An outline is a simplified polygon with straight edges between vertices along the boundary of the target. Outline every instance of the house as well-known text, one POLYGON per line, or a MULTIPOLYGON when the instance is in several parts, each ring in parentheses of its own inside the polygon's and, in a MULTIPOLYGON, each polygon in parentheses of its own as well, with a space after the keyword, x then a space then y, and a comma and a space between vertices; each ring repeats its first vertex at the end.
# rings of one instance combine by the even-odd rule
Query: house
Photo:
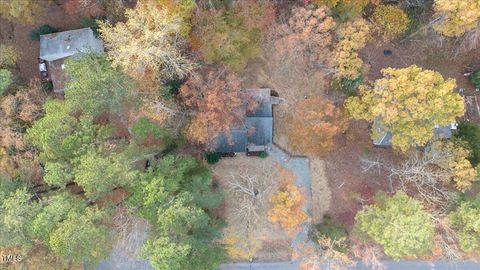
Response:
MULTIPOLYGON (((373 140, 373 144, 376 146, 391 146, 391 140, 393 135, 392 133, 388 131, 384 131, 380 123, 375 119, 374 123, 373 124, 373 129, 375 129, 381 136, 378 138, 373 140)), ((453 130, 456 130, 458 125, 457 123, 451 123, 450 125, 446 126, 442 126, 436 125, 434 129, 434 137, 437 138, 451 138, 453 135, 453 130)))
POLYGON ((43 79, 52 82, 54 92, 63 93, 67 79, 68 79, 64 71, 65 66, 64 61, 66 58, 74 56, 75 54, 88 52, 103 53, 104 51, 102 41, 95 36, 91 28, 84 28, 74 30, 48 34, 40 36, 40 46, 39 69, 43 79))
POLYGON ((272 106, 275 104, 279 104, 279 98, 272 96, 272 91, 266 87, 262 89, 245 89, 246 93, 252 97, 258 104, 253 111, 247 111, 245 107, 245 114, 244 118, 239 125, 231 129, 230 133, 228 135, 223 133, 216 137, 213 143, 216 152, 222 153, 255 152, 266 151, 273 141, 273 119, 272 106))

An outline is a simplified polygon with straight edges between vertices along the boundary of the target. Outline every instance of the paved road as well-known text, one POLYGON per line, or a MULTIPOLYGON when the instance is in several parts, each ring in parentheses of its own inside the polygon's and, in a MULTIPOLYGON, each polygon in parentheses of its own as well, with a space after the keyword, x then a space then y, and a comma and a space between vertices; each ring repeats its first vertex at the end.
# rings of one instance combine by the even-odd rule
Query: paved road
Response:
MULTIPOLYGON (((393 261, 385 261, 386 270, 480 270, 480 264, 475 262, 459 262, 455 263, 445 262, 439 262, 433 263, 418 261, 401 261, 397 262, 393 261)), ((298 270, 298 265, 294 263, 288 262, 282 263, 254 263, 250 265, 249 263, 245 263, 227 264, 222 266, 219 270, 298 270)), ((370 270, 370 268, 366 267, 361 263, 352 270, 370 270)))

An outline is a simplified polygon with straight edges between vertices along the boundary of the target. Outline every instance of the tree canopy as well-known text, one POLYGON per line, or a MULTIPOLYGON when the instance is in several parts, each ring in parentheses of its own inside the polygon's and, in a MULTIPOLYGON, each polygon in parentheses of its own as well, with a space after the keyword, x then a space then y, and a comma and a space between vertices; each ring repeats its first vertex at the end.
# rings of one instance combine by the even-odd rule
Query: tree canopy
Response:
POLYGON ((213 187, 210 171, 194 158, 178 156, 165 156, 154 169, 142 174, 140 182, 132 187, 132 196, 128 202, 138 208, 141 214, 146 218, 151 221, 154 227, 155 236, 147 241, 144 247, 146 255, 157 269, 197 269, 200 264, 204 269, 216 269, 225 258, 224 249, 211 241, 220 237, 220 223, 214 218, 210 216, 206 210, 218 207, 223 197, 221 192, 213 187))
POLYGON ((256 104, 251 97, 248 96, 244 90, 240 88, 240 82, 236 75, 230 74, 224 75, 223 71, 210 71, 205 75, 194 73, 189 78, 181 87, 179 95, 183 103, 189 108, 196 110, 186 131, 187 138, 194 142, 212 148, 211 141, 223 132, 228 136, 231 128, 240 123, 246 109, 253 109, 256 104))
POLYGON ((458 208, 451 212, 449 218, 454 228, 458 229, 459 237, 459 242, 462 249, 467 252, 476 251, 480 248, 480 225, 478 221, 480 218, 480 201, 478 196, 473 200, 468 200, 461 203, 458 208))
POLYGON ((0 69, 0 96, 3 95, 4 91, 13 83, 12 76, 11 72, 9 70, 5 69, 0 69))
POLYGON ((204 11, 200 13, 193 19, 196 27, 192 34, 192 46, 200 52, 205 60, 209 62, 218 62, 223 64, 228 68, 234 71, 239 71, 243 69, 249 60, 257 56, 261 52, 260 43, 263 32, 275 18, 274 6, 268 1, 256 1, 247 0, 236 2, 234 7, 231 10, 223 9, 204 11))
POLYGON ((320 97, 312 97, 314 98, 305 99, 299 102, 293 115, 292 123, 289 134, 289 143, 293 149, 300 152, 315 155, 322 155, 329 151, 333 148, 333 137, 344 128, 343 113, 330 102, 320 97))
POLYGON ((65 61, 65 72, 72 79, 67 82, 65 93, 66 106, 70 112, 81 112, 88 115, 95 116, 104 113, 119 114, 122 112, 123 104, 129 96, 132 85, 131 80, 123 73, 116 69, 112 68, 111 64, 104 56, 95 54, 85 54, 77 58, 70 58, 65 61))
POLYGON ((83 213, 78 211, 69 211, 65 218, 52 233, 50 236, 48 245, 56 255, 66 260, 70 260, 77 264, 81 264, 87 262, 92 266, 109 255, 111 248, 111 244, 109 232, 106 226, 100 223, 105 217, 105 212, 95 207, 88 207, 83 213))
POLYGON ((45 13, 44 6, 50 3, 50 0, 41 1, 33 0, 23 0, 21 1, 0 1, 0 16, 17 23, 30 25, 35 23, 36 20, 45 13))
POLYGON ((448 37, 458 37, 479 26, 480 20, 480 2, 476 0, 434 0, 434 7, 436 14, 440 19, 438 24, 434 25, 434 29, 440 33, 448 37))
POLYGON ((401 69, 388 68, 382 70, 383 78, 375 81, 372 86, 363 85, 359 89, 359 97, 351 97, 346 101, 345 106, 352 117, 356 119, 363 119, 371 122, 376 121, 376 127, 372 131, 372 138, 380 138, 384 132, 391 132, 393 136, 391 141, 393 146, 402 151, 406 151, 411 147, 425 145, 434 135, 434 129, 437 125, 446 126, 455 121, 456 117, 462 116, 464 112, 464 105, 462 97, 454 91, 456 84, 454 79, 444 79, 440 73, 429 70, 425 70, 415 65, 401 69))
POLYGON ((382 194, 376 196, 376 204, 368 206, 358 212, 355 218, 356 222, 356 227, 360 232, 365 234, 384 248, 385 253, 395 259, 399 259, 403 257, 415 257, 431 250, 433 243, 433 224, 431 215, 424 210, 421 203, 402 192, 398 192, 389 198, 382 194))
POLYGON ((127 73, 136 78, 150 79, 162 81, 185 77, 193 68, 192 62, 182 54, 182 41, 180 33, 185 33, 186 30, 182 20, 188 20, 187 11, 192 9, 192 1, 183 1, 179 9, 182 9, 183 3, 186 10, 175 12, 170 12, 164 5, 152 0, 147 0, 143 1, 139 1, 134 9, 128 9, 126 12, 127 21, 118 23, 114 26, 101 21, 99 30, 108 50, 108 56, 114 67, 120 67, 127 73))

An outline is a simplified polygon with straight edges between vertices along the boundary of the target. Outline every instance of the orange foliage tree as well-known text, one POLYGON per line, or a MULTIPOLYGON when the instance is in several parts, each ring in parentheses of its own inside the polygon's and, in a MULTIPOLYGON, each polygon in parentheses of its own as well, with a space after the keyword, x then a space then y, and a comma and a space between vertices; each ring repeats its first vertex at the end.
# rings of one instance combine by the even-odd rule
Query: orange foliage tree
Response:
POLYGON ((38 165, 34 151, 25 140, 25 129, 35 120, 42 115, 42 106, 45 100, 45 95, 39 87, 40 83, 37 81, 32 81, 29 85, 18 89, 15 93, 3 97, 0 101, 0 125, 2 128, 0 131, 0 172, 8 175, 14 177, 21 173, 18 168, 22 164, 31 163, 25 167, 34 170, 40 168, 37 166, 32 166, 32 164, 38 165))
POLYGON ((254 106, 254 101, 240 87, 239 79, 235 75, 231 74, 224 75, 224 71, 209 71, 205 76, 198 73, 193 73, 180 89, 179 96, 186 107, 192 109, 193 116, 186 130, 186 136, 192 142, 207 146, 207 148, 214 148, 212 142, 220 133, 224 133, 229 137, 231 128, 240 123, 245 113, 245 109, 244 105, 248 105, 254 106))
POLYGON ((314 155, 321 155, 333 148, 333 137, 345 128, 346 121, 341 110, 337 108, 330 102, 319 96, 315 97, 302 100, 295 106, 296 110, 293 114, 291 124, 288 135, 290 147, 297 152, 306 153, 314 155))
POLYGON ((302 223, 307 220, 308 216, 302 209, 302 207, 305 202, 304 196, 299 188, 295 184, 293 180, 294 178, 293 173, 282 169, 281 174, 283 185, 278 192, 272 197, 271 202, 273 206, 268 211, 268 220, 273 223, 278 222, 287 234, 291 236, 298 232, 302 223))

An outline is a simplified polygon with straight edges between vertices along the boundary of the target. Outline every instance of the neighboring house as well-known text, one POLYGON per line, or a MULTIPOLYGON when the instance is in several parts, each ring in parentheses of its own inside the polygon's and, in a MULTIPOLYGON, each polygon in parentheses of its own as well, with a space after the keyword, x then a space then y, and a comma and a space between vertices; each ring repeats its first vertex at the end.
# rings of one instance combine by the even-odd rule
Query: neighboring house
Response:
POLYGON ((251 95, 258 103, 257 107, 253 111, 249 112, 245 110, 245 115, 241 125, 238 126, 231 129, 230 133, 227 135, 223 133, 218 136, 213 144, 215 145, 215 151, 221 153, 252 152, 257 152, 264 151, 269 148, 273 140, 273 123, 272 104, 279 104, 279 98, 277 97, 271 96, 271 90, 267 88, 262 89, 246 89, 247 94, 251 95))
MULTIPOLYGON (((393 134, 390 132, 383 131, 383 127, 379 124, 377 120, 375 120, 373 125, 373 129, 375 129, 381 134, 383 134, 377 139, 373 139, 373 144, 377 146, 391 146, 391 141, 393 134)), ((450 125, 446 126, 435 126, 434 131, 434 137, 437 138, 451 138, 453 134, 453 130, 456 130, 458 125, 457 123, 451 123, 450 125)))
POLYGON ((104 52, 102 40, 96 38, 91 28, 83 28, 80 29, 43 35, 40 36, 40 60, 39 69, 44 80, 52 81, 54 92, 63 93, 67 79, 68 79, 64 71, 65 66, 63 61, 67 58, 79 53, 91 52, 102 53, 104 52))

